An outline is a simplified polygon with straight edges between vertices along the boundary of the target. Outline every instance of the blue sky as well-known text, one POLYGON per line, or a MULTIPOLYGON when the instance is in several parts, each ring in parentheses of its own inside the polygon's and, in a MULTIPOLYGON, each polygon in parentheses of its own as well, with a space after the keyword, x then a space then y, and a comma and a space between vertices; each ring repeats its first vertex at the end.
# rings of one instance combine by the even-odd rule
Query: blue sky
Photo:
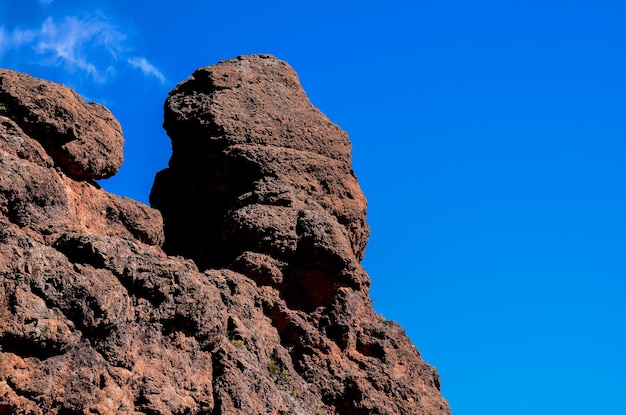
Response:
POLYGON ((247 53, 272 53, 295 67, 312 102, 351 135, 355 171, 369 200, 368 219, 373 230, 364 264, 371 278, 376 310, 403 325, 428 362, 436 366, 442 376, 442 391, 456 415, 618 414, 626 412, 626 281, 626 3, 622 1, 472 1, 298 2, 122 1, 7 0, 0 3, 0 65, 67 84, 89 99, 105 103, 120 120, 126 134, 126 162, 118 176, 101 183, 107 190, 146 202, 155 172, 165 167, 170 153, 169 141, 161 129, 163 100, 174 85, 188 77, 195 68, 247 53))

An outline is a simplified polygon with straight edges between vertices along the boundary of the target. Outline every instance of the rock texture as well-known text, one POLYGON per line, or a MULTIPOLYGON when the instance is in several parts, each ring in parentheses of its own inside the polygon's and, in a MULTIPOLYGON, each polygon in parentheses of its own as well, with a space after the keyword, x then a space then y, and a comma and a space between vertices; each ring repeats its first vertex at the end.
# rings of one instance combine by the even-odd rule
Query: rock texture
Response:
POLYGON ((65 86, 44 81, 23 74, 0 69, 0 101, 23 131, 41 143, 48 153, 54 157, 54 161, 68 174, 95 179, 112 177, 120 169, 123 159, 123 137, 120 125, 110 112, 103 106, 93 102, 87 103, 77 94, 65 86))
POLYGON ((120 167, 123 141, 119 125, 105 108, 85 102, 67 88, 8 71, 0 71, 0 414, 426 414, 449 415, 449 407, 440 394, 437 371, 427 365, 399 326, 376 315, 368 296, 369 279, 360 264, 369 232, 365 219, 366 202, 351 168, 348 136, 309 103, 294 71, 285 63, 265 54, 225 61, 199 70, 170 93, 165 105, 165 127, 172 140, 173 153, 168 168, 158 174, 150 198, 154 209, 104 192, 91 179, 110 176, 120 167))

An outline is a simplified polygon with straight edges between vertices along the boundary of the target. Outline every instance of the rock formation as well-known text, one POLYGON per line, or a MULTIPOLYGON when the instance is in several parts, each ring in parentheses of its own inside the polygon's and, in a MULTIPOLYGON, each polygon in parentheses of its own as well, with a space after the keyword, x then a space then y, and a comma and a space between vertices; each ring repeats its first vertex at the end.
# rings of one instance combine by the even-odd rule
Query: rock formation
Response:
POLYGON ((449 415, 449 407, 439 392, 438 373, 424 362, 401 328, 375 314, 368 296, 369 278, 360 265, 369 231, 365 219, 366 202, 351 168, 351 148, 347 135, 309 102, 294 71, 285 63, 265 54, 234 59, 201 69, 171 92, 165 104, 165 128, 173 143, 169 167, 158 174, 150 197, 153 208, 106 193, 92 180, 112 176, 121 165, 123 140, 119 124, 103 106, 87 102, 65 87, 6 70, 0 71, 0 414, 426 414, 449 415))

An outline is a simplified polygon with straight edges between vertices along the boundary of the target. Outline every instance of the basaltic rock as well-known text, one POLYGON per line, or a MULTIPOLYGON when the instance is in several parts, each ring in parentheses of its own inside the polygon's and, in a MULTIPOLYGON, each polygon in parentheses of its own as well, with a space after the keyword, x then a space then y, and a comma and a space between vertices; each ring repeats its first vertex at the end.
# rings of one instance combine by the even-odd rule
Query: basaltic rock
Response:
POLYGON ((106 193, 92 179, 111 176, 120 166, 123 141, 118 123, 104 107, 86 102, 67 88, 10 71, 0 70, 0 414, 358 414, 449 415, 449 406, 439 393, 439 378, 397 324, 378 317, 368 296, 369 278, 360 265, 369 233, 365 216, 366 202, 351 167, 351 147, 347 135, 310 103, 292 68, 270 55, 244 56, 201 69, 171 92, 165 104, 165 128, 173 143, 169 167, 157 174, 150 198, 153 208, 106 193))

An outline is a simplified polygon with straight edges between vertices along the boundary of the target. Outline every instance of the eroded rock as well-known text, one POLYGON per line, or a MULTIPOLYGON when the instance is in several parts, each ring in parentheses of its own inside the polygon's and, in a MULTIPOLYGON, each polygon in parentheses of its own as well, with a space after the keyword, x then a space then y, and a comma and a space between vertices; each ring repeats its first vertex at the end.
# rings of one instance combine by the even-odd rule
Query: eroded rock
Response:
POLYGON ((165 222, 165 245, 160 212, 139 203, 103 192, 91 179, 112 174, 121 163, 121 130, 103 107, 85 103, 67 88, 4 70, 0 74, 0 414, 279 414, 396 414, 449 415, 449 407, 439 392, 439 379, 398 325, 375 314, 368 296, 369 278, 360 264, 369 232, 365 218, 366 201, 352 172, 348 136, 309 103, 294 71, 285 63, 267 55, 242 57, 197 70, 192 78, 176 87, 166 102, 165 125, 174 145, 170 167, 157 175, 150 200, 161 211, 165 222))
MULTIPOLYGON (((319 413, 356 414, 449 414, 449 408, 440 395, 438 373, 422 361, 415 347, 396 324, 377 317, 368 298, 369 278, 360 264, 369 232, 365 218, 366 201, 352 172, 349 137, 309 102, 293 70, 287 64, 269 55, 244 56, 195 71, 191 78, 175 87, 165 103, 165 128, 172 140, 173 153, 168 168, 158 174, 151 194, 151 203, 164 214, 166 252, 190 257, 202 268, 229 268, 239 272, 216 275, 214 271, 207 271, 214 281, 224 280, 232 295, 222 296, 229 313, 229 331, 240 348, 234 356, 220 358, 219 390, 216 402, 222 414, 244 408, 243 413, 262 413, 269 410, 266 399, 240 379, 248 378, 257 383, 258 370, 269 359, 276 386, 297 396, 309 404, 315 395, 319 413)), ((299 413, 295 407, 284 413, 299 413)))
POLYGON ((98 179, 110 177, 118 171, 123 161, 123 137, 120 125, 108 109, 97 103, 87 103, 74 91, 62 85, 53 83, 12 71, 0 69, 0 115, 9 115, 28 135, 41 143, 66 173, 79 177, 98 179))

